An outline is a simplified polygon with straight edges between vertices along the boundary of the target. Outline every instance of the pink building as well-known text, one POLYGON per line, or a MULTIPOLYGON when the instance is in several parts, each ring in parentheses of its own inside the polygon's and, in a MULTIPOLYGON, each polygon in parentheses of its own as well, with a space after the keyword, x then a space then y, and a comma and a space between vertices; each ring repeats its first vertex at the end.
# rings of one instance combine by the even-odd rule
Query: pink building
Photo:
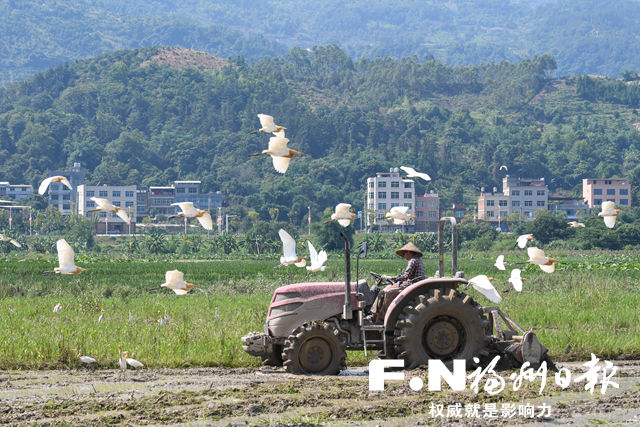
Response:
POLYGON ((604 179, 583 179, 583 199, 590 209, 601 205, 603 201, 613 201, 616 205, 623 206, 631 206, 631 190, 629 181, 625 179, 606 178, 604 179))
POLYGON ((415 222, 416 232, 437 231, 440 217, 439 208, 439 197, 437 193, 432 192, 420 196, 416 196, 415 200, 416 204, 415 212, 416 216, 415 222))

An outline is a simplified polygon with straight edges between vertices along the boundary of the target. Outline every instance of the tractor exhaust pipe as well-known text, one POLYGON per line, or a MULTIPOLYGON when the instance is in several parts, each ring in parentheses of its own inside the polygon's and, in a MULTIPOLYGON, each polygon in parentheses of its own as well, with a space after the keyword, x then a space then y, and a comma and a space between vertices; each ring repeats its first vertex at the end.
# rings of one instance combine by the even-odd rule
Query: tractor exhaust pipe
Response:
POLYGON ((350 270, 350 244, 348 238, 342 231, 340 234, 343 239, 345 243, 345 299, 343 307, 343 312, 342 317, 346 320, 350 320, 353 318, 353 314, 351 305, 350 270))
POLYGON ((442 217, 439 222, 438 244, 439 256, 439 268, 437 277, 444 278, 444 226, 447 221, 451 222, 452 226, 452 271, 451 276, 455 278, 457 271, 457 250, 458 242, 457 227, 456 229, 457 222, 455 217, 442 217))

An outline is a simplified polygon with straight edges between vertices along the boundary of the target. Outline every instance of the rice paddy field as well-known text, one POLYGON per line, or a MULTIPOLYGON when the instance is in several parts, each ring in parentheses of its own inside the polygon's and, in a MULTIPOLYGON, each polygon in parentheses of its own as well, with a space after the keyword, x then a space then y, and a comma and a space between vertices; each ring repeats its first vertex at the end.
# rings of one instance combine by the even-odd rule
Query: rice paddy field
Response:
MULTIPOLYGON (((342 254, 330 254, 327 270, 307 277, 307 271, 292 266, 275 270, 276 257, 220 260, 115 259, 76 255, 76 264, 89 270, 77 277, 48 274, 58 262, 54 255, 20 257, 16 255, 0 259, 0 369, 62 369, 78 367, 78 350, 97 359, 99 368, 112 369, 117 367, 119 344, 148 367, 163 368, 207 367, 256 367, 260 361, 242 352, 240 337, 251 331, 261 331, 272 293, 280 285, 304 281, 345 280, 342 254), (183 270, 186 281, 200 285, 183 297, 160 287, 166 270, 183 270), (57 314, 52 311, 56 304, 63 306, 57 314)), ((549 254, 560 261, 554 274, 545 274, 537 266, 519 265, 526 279, 522 293, 515 292, 507 281, 510 269, 527 258, 524 251, 505 252, 507 271, 499 271, 492 265, 498 253, 460 253, 458 264, 468 278, 481 273, 497 278, 494 284, 504 298, 499 307, 521 325, 534 329, 554 360, 588 360, 590 352, 607 359, 640 359, 640 253, 578 252, 556 252, 549 254)), ((406 261, 398 259, 360 259, 359 277, 369 277, 369 271, 395 275, 404 269, 406 261)), ((363 365, 368 361, 360 352, 351 352, 347 359, 348 366, 363 365)), ((425 254, 426 273, 433 274, 437 268, 435 254, 425 254)), ((494 305, 472 289, 466 289, 482 305, 494 305)), ((356 279, 355 264, 352 260, 352 280, 356 279)), ((446 257, 445 268, 451 268, 446 257)))

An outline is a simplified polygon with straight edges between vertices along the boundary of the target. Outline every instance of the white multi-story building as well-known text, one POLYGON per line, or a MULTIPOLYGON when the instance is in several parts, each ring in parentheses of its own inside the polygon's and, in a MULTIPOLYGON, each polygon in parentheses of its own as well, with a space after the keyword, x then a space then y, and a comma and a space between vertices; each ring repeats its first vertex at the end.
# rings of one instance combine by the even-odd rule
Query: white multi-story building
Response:
MULTIPOLYGON (((119 186, 112 186, 104 184, 96 186, 81 185, 77 187, 78 199, 78 214, 91 217, 92 212, 88 212, 96 207, 95 202, 91 200, 91 197, 105 198, 111 202, 114 206, 118 206, 126 209, 128 214, 131 219, 131 228, 135 227, 136 213, 137 209, 136 204, 136 192, 137 188, 135 185, 119 186)), ((130 226, 114 213, 99 212, 98 232, 105 231, 106 220, 108 219, 109 232, 120 233, 127 233, 130 226)))
POLYGON ((395 225, 391 224, 384 218, 385 214, 393 207, 398 206, 408 206, 410 212, 415 213, 415 188, 414 181, 409 179, 401 179, 398 168, 391 168, 389 172, 382 172, 376 173, 376 177, 371 177, 367 179, 366 206, 367 215, 365 215, 366 225, 370 230, 373 225, 378 226, 378 230, 382 232, 391 232, 399 229, 403 229, 407 231, 413 231, 414 227, 413 221, 406 225, 395 225))
POLYGON ((15 200, 21 200, 30 197, 33 193, 33 186, 26 184, 11 184, 8 182, 0 182, 0 197, 9 197, 15 200))
POLYGON ((535 211, 542 209, 547 210, 549 193, 548 188, 545 182, 544 178, 537 179, 515 178, 507 175, 503 180, 503 190, 500 194, 495 187, 491 193, 486 193, 483 188, 478 199, 478 218, 493 223, 498 223, 512 213, 517 213, 521 219, 532 218, 535 211))

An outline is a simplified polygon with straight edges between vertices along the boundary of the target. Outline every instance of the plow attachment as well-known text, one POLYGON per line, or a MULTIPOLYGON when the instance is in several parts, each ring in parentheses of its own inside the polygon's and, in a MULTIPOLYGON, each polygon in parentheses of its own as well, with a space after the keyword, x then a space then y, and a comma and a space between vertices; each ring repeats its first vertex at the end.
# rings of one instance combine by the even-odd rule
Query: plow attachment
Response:
POLYGON ((547 368, 553 371, 558 371, 548 354, 548 350, 538 339, 535 333, 531 330, 527 331, 519 325, 497 307, 483 307, 484 313, 488 315, 489 322, 487 334, 492 336, 492 340, 488 345, 486 350, 481 353, 483 362, 487 362, 497 355, 502 356, 498 365, 501 369, 506 369, 517 368, 526 362, 529 362, 531 367, 536 369, 540 366, 542 362, 546 362, 547 368))

